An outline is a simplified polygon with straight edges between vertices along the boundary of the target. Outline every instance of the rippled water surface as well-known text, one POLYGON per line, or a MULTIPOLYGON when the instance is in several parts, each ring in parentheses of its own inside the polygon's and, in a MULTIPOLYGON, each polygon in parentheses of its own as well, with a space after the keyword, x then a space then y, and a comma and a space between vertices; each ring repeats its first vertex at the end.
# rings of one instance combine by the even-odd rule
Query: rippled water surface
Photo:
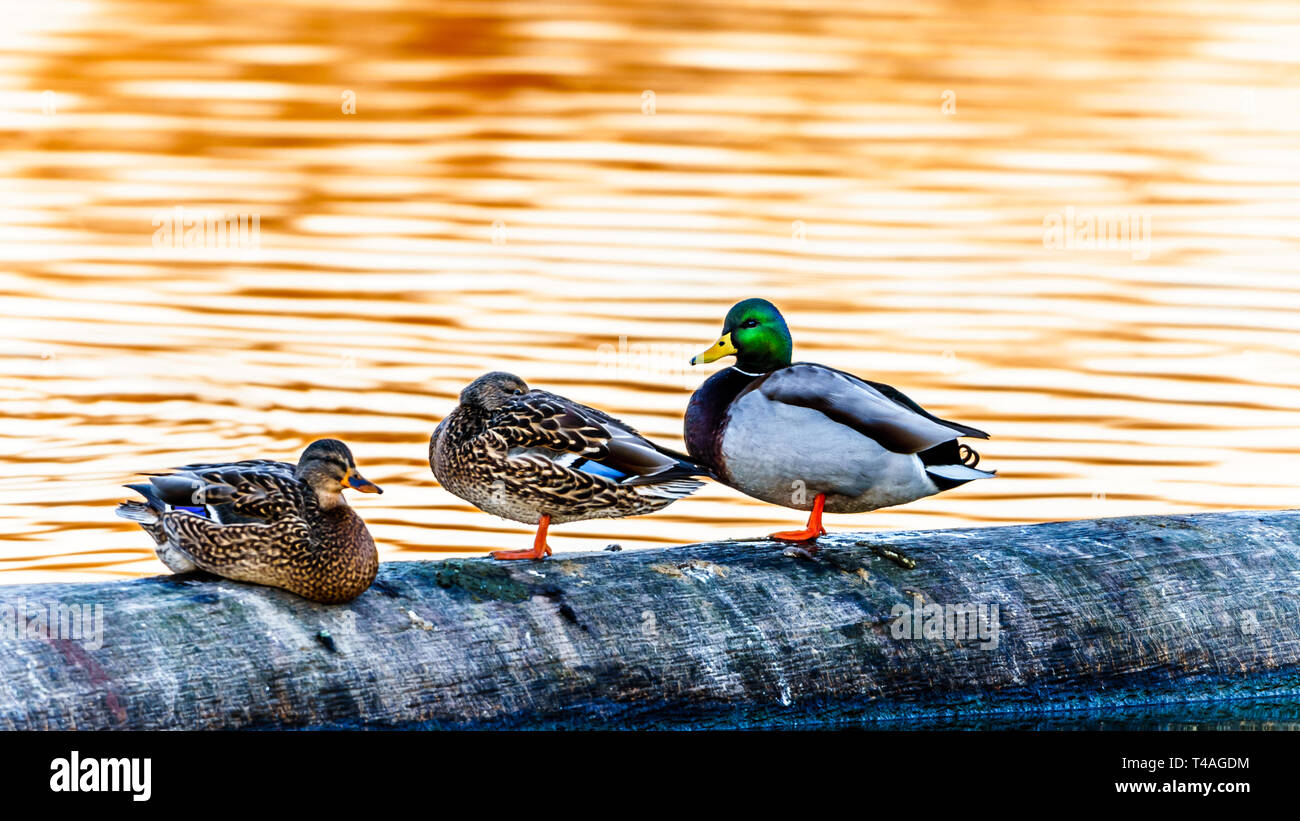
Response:
MULTIPOLYGON (((724 310, 741 297, 766 295, 788 314, 797 354, 898 386, 935 412, 991 431, 983 461, 1001 476, 899 508, 827 520, 832 528, 919 528, 1163 512, 1295 506, 1300 498, 1300 240, 1300 7, 1290 3, 700 2, 683 9, 647 2, 333 2, 87 2, 7 3, 0 35, 0 581, 138 576, 162 571, 145 534, 111 514, 133 472, 198 460, 293 456, 312 438, 335 435, 350 443, 365 473, 389 492, 355 499, 389 561, 526 545, 528 528, 480 513, 438 488, 426 465, 426 439, 468 379, 495 368, 607 410, 677 447, 688 393, 714 366, 689 370, 684 360, 716 338, 724 310), (155 247, 155 221, 182 213, 258 215, 258 248, 155 247), (1115 250, 1045 240, 1045 223, 1120 216, 1140 231, 1115 250)), ((573 523, 552 532, 557 550, 655 546, 763 533, 802 519, 713 484, 655 517, 573 523)))

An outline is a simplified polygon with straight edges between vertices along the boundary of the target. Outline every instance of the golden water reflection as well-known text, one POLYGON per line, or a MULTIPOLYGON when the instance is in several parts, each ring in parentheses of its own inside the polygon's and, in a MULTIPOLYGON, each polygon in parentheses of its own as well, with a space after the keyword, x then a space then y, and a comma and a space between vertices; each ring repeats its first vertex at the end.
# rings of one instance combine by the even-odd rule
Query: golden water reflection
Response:
MULTIPOLYGON (((765 295, 785 310, 801 356, 897 385, 936 412, 991 431, 983 458, 1001 477, 899 508, 828 520, 833 528, 943 527, 1143 513, 1296 506, 1300 384, 1296 216, 1300 216, 1300 7, 1263 3, 1094 3, 1046 8, 1037 3, 708 2, 671 10, 653 3, 386 2, 318 5, 289 1, 190 4, 108 0, 8 5, 0 35, 0 306, 0 413, 0 578, 12 582, 161 573, 144 534, 111 513, 133 471, 199 460, 295 455, 307 440, 342 437, 386 495, 356 500, 389 561, 524 544, 526 528, 479 513, 437 488, 424 457, 427 437, 466 381, 498 368, 616 414, 676 446, 688 391, 707 375, 683 360, 715 337, 725 308, 741 297, 765 295), (192 214, 257 214, 258 249, 154 247, 155 220, 179 207, 192 214), (1045 246, 1044 220, 1068 214, 1149 219, 1150 241, 1115 250, 1045 246)), ((552 537, 558 550, 641 547, 752 535, 796 523, 796 515, 713 485, 655 517, 567 524, 552 537)))

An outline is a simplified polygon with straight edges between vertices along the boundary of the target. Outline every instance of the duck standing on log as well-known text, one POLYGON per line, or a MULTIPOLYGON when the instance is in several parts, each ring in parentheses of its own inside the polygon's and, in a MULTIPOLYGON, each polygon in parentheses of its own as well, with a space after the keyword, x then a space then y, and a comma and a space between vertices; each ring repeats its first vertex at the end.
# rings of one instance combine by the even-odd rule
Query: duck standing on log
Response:
POLYGON ((505 372, 491 372, 476 379, 461 392, 459 405, 440 423, 430 439, 429 462, 435 477, 446 490, 491 514, 538 527, 532 549, 492 552, 497 560, 540 559, 552 554, 546 538, 549 524, 596 518, 617 518, 654 512, 697 490, 703 484, 695 478, 711 472, 686 456, 655 444, 625 424, 607 414, 552 393, 530 389, 521 378, 505 372))
MULTIPOLYGON (((721 481, 757 499, 811 513, 805 530, 771 533, 773 539, 810 544, 825 533, 822 513, 857 513, 905 503, 995 474, 975 468, 980 457, 958 437, 989 438, 983 431, 935 417, 893 387, 869 381, 817 363, 792 363, 792 339, 783 317, 772 303, 758 298, 739 301, 726 315, 721 336, 713 346, 691 359, 691 364, 712 362, 726 356, 736 356, 736 364, 713 375, 692 395, 685 417, 685 439, 690 456, 710 467, 721 481)), ((803 549, 815 553, 816 546, 809 544, 803 549)))
POLYGON ((281 588, 320 603, 342 603, 361 595, 376 578, 379 557, 367 527, 342 496, 345 487, 368 493, 383 493, 380 488, 362 477, 346 444, 332 438, 311 442, 296 464, 267 460, 185 465, 165 474, 149 474, 149 481, 127 485, 146 499, 121 503, 115 511, 121 517, 138 523, 155 540, 158 558, 176 574, 201 570, 230 579, 281 588))

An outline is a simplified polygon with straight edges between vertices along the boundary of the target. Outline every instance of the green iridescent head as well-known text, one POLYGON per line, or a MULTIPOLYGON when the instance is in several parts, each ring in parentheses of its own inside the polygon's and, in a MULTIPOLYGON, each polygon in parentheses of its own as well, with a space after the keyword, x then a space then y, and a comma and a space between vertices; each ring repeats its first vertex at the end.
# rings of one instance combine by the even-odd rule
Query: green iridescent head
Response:
POLYGON ((765 373, 791 364, 792 340, 785 321, 776 307, 765 299, 751 298, 742 301, 733 306, 726 316, 722 333, 717 342, 704 352, 692 358, 691 364, 708 363, 729 355, 736 355, 736 368, 747 373, 765 373))

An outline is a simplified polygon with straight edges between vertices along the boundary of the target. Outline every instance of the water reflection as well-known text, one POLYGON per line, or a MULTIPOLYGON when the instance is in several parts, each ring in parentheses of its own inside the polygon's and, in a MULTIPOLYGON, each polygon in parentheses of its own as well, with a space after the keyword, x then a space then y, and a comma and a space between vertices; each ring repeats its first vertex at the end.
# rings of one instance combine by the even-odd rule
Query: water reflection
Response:
MULTIPOLYGON (((1105 2, 1056 11, 1025 2, 939 3, 902 11, 882 3, 714 2, 669 14, 653 4, 359 3, 322 10, 292 2, 184 4, 109 1, 6 6, 0 79, 0 244, 1 578, 9 582, 160 573, 144 535, 111 513, 133 471, 195 460, 293 455, 319 435, 344 438, 384 497, 357 501, 388 559, 480 551, 526 541, 525 528, 480 514, 436 487, 423 456, 427 437, 466 381, 497 367, 621 416, 650 435, 680 446, 680 417, 691 386, 707 376, 667 361, 714 339, 723 311, 738 298, 762 294, 778 303, 794 328, 797 354, 899 386, 934 411, 987 429, 996 437, 980 451, 1001 477, 900 508, 828 520, 833 528, 933 527, 1176 511, 1295 506, 1300 397, 1296 218, 1300 201, 1295 53, 1300 11, 1283 5, 1170 3, 1154 9, 1105 2), (1044 247, 1044 218, 1065 212, 1149 217, 1150 252, 1044 247), (179 207, 195 213, 258 214, 257 248, 154 248, 154 219, 179 207), (660 355, 610 361, 619 346, 657 346, 660 355)), ((553 543, 559 550, 651 546, 750 535, 793 524, 791 514, 713 485, 657 517, 569 524, 553 543)))

